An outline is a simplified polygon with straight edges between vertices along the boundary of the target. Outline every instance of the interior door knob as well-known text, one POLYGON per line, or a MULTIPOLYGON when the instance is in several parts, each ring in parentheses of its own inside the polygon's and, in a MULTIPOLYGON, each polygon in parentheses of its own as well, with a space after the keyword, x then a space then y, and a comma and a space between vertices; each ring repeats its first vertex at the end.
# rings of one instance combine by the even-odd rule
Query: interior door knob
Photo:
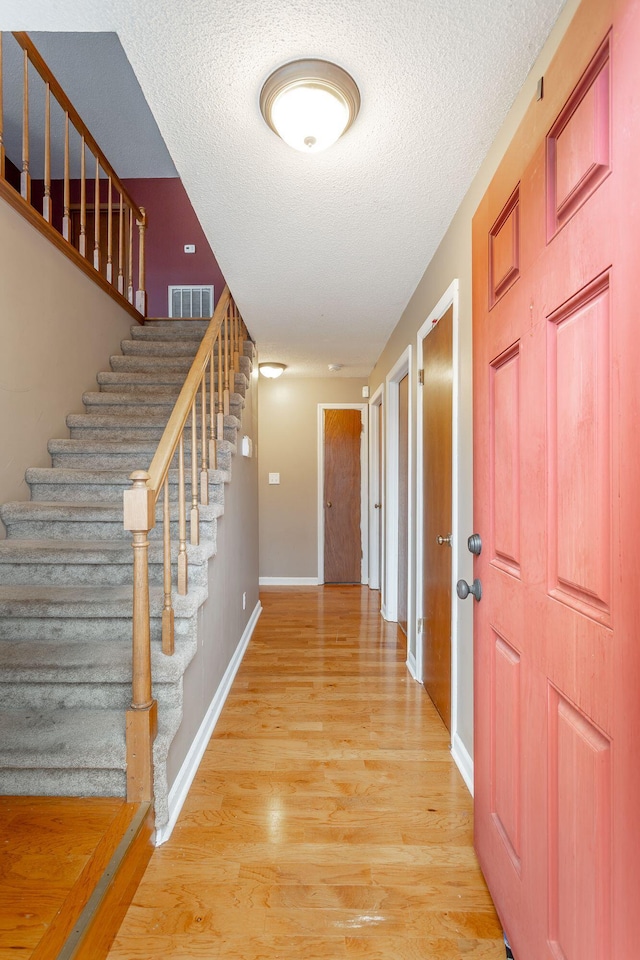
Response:
POLYGON ((436 537, 436 542, 440 545, 447 545, 452 546, 452 534, 449 534, 445 536, 440 536, 440 535, 436 537))
POLYGON ((375 509, 380 509, 382 505, 381 503, 375 503, 374 506, 375 509))
POLYGON ((331 501, 327 501, 326 504, 327 507, 330 508, 332 507, 332 503, 331 501))
POLYGON ((466 580, 462 579, 458 580, 456 587, 457 596, 461 599, 466 599, 471 593, 477 602, 481 601, 482 593, 481 581, 477 578, 473 580, 473 585, 469 585, 466 580))

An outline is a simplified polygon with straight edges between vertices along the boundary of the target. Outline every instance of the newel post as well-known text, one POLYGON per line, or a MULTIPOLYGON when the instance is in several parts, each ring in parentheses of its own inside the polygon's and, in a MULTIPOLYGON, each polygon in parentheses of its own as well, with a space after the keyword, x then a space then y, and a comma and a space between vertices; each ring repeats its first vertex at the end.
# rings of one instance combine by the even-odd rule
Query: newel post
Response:
POLYGON ((138 227, 139 237, 138 253, 139 257, 138 272, 138 288, 136 292, 136 309, 144 316, 146 316, 146 292, 145 255, 145 234, 147 222, 146 212, 145 208, 141 207, 140 211, 142 215, 141 219, 136 221, 138 227))
POLYGON ((133 558, 132 697, 131 706, 126 715, 127 777, 127 801, 132 802, 152 800, 153 795, 153 743, 157 729, 157 704, 152 696, 151 673, 151 651, 148 558, 148 534, 155 524, 155 499, 152 491, 147 487, 148 473, 136 470, 130 477, 134 485, 124 493, 124 528, 132 532, 133 558))

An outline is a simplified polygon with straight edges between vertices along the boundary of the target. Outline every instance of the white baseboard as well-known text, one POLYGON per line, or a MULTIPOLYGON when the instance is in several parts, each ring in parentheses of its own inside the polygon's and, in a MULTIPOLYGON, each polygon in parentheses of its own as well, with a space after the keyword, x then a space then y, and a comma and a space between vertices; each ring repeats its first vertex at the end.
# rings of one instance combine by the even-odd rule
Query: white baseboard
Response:
POLYGON ((407 656, 406 665, 409 672, 412 677, 416 682, 420 682, 417 675, 417 665, 415 655, 413 652, 409 651, 407 656))
POLYGON ((451 753, 455 763, 459 770, 472 797, 474 794, 474 766, 473 761, 467 749, 456 732, 452 740, 451 753))
POLYGON ((156 832, 155 843, 158 847, 168 840, 176 823, 189 790, 230 690, 234 679, 263 608, 259 600, 253 611, 241 638, 185 759, 170 791, 168 798, 169 818, 166 824, 156 832))
POLYGON ((317 577, 303 577, 299 578, 293 577, 259 577, 259 586, 318 586, 318 581, 317 577))

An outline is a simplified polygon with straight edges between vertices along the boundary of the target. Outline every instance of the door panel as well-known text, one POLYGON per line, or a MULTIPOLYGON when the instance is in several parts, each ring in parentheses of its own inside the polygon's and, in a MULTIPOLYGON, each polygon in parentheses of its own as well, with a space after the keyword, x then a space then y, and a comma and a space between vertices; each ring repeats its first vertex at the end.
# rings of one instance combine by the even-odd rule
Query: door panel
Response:
POLYGON ((398 574, 397 597, 397 621, 406 636, 407 632, 408 575, 408 486, 409 442, 408 420, 409 416, 409 378, 407 373, 398 383, 398 538, 398 574))
POLYGON ((639 697, 640 656, 637 642, 638 498, 637 426, 640 421, 640 391, 637 374, 637 278, 640 273, 640 206, 635 202, 637 157, 640 153, 637 52, 640 47, 640 5, 626 0, 584 0, 544 79, 545 98, 532 104, 474 218, 474 517, 485 544, 473 570, 483 583, 483 598, 475 607, 475 774, 476 846, 493 898, 517 957, 527 960, 605 960, 636 955, 640 924, 635 901, 640 884, 640 831, 636 809, 640 778, 635 739, 640 723, 639 697))
POLYGON ((361 579, 361 439, 362 424, 360 411, 352 409, 325 409, 324 414, 324 580, 328 583, 359 583, 361 579))
POLYGON ((424 385, 422 390, 423 424, 424 529, 423 534, 423 599, 424 621, 422 636, 424 686, 448 729, 451 725, 451 612, 452 556, 450 542, 438 543, 438 537, 447 538, 452 532, 452 360, 453 334, 453 307, 449 307, 423 340, 424 385))

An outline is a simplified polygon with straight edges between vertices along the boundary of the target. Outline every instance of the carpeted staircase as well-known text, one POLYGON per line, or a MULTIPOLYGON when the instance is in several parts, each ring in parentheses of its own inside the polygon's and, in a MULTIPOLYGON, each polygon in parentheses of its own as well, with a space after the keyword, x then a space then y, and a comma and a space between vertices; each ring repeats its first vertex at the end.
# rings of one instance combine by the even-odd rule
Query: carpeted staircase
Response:
MULTIPOLYGON (((148 467, 208 321, 159 321, 133 326, 130 340, 122 341, 122 356, 111 357, 111 371, 98 374, 99 391, 83 394, 86 413, 67 416, 70 439, 53 439, 48 446, 52 467, 26 470, 32 500, 3 504, 0 512, 8 537, 0 543, 0 794, 125 796, 126 790, 125 749, 125 713, 131 698, 131 646, 132 552, 129 534, 123 530, 123 491, 130 486, 129 473, 148 467)), ((166 755, 182 718, 182 676, 197 647, 197 612, 207 595, 208 565, 216 550, 216 524, 224 509, 224 487, 231 477, 231 463, 252 365, 253 345, 247 342, 231 398, 231 412, 224 420, 225 440, 218 442, 218 469, 210 471, 209 505, 201 506, 200 546, 189 546, 189 594, 184 597, 174 595, 176 654, 168 658, 159 650, 162 597, 162 511, 150 536, 150 568, 154 695, 158 701, 159 730, 154 747, 157 826, 167 819, 166 755)), ((187 446, 187 482, 190 476, 190 442, 187 446)), ((177 470, 171 470, 170 483, 177 487, 177 470)))

